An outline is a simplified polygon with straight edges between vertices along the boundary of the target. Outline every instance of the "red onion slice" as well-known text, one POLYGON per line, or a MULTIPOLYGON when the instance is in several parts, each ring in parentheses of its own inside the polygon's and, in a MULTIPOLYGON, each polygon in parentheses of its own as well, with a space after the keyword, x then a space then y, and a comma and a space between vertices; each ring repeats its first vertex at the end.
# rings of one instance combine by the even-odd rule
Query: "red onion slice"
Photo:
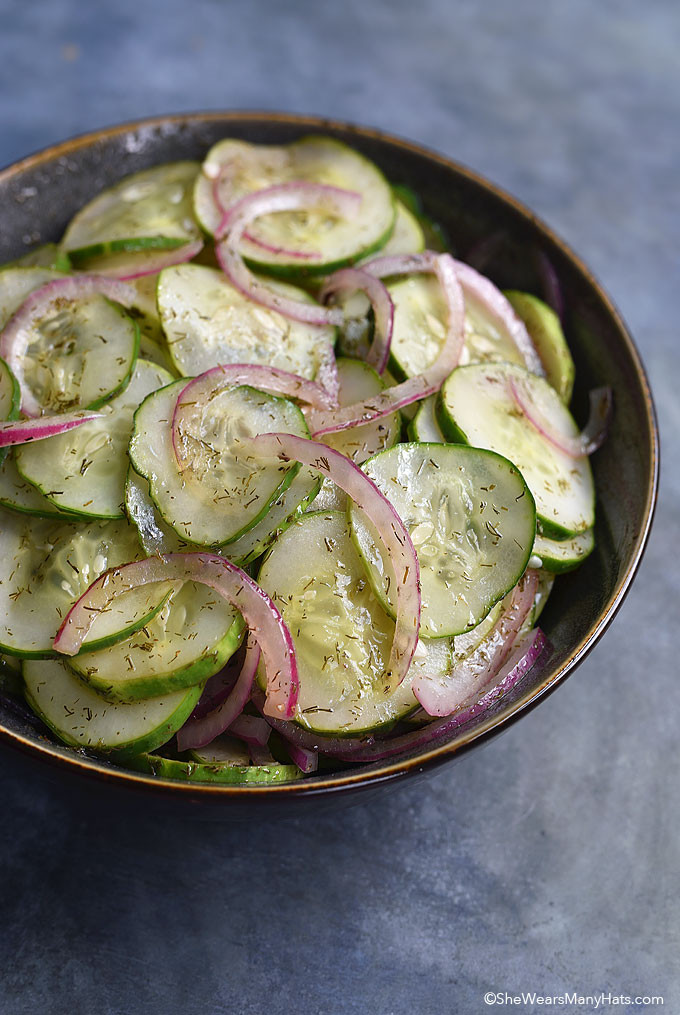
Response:
POLYGON ((36 320, 47 313, 51 305, 61 301, 76 301, 95 295, 102 295, 126 307, 133 305, 136 298, 135 290, 124 282, 96 275, 82 275, 55 279, 38 288, 31 293, 8 322, 0 335, 0 355, 6 362, 19 384, 22 399, 21 408, 26 416, 38 416, 42 408, 25 381, 23 367, 23 362, 31 337, 31 327, 36 320))
POLYGON ((444 679, 418 673, 413 682, 413 690, 416 698, 430 716, 447 716, 477 699, 481 690, 498 672, 510 653, 519 631, 533 605, 538 583, 538 572, 529 569, 513 591, 508 605, 503 609, 499 619, 480 646, 450 672, 444 679))
POLYGON ((375 368, 380 375, 387 367, 390 351, 394 320, 394 305, 386 286, 377 278, 360 268, 344 268, 333 273, 326 281, 319 294, 319 298, 322 303, 339 295, 347 295, 359 291, 363 292, 370 301, 374 315, 374 337, 366 359, 367 363, 375 368))
POLYGON ((564 297, 561 284, 553 264, 543 250, 539 249, 535 251, 535 259, 542 286, 544 300, 554 311, 562 323, 564 323, 565 311, 564 297))
POLYGON ((241 670, 241 666, 236 666, 235 662, 240 653, 236 653, 227 663, 223 669, 209 678, 197 703, 190 716, 191 720, 203 718, 217 708, 231 693, 241 670))
POLYGON ((571 437, 558 432, 552 423, 542 412, 523 384, 517 384, 511 377, 507 383, 513 399, 517 407, 531 425, 545 438, 568 457, 576 459, 586 457, 601 447, 607 435, 613 408, 613 396, 611 388, 603 387, 591 390, 589 394, 590 406, 590 414, 586 426, 579 436, 571 437))
POLYGON ((338 325, 343 323, 342 312, 287 298, 274 292, 248 269, 238 249, 245 230, 249 224, 261 216, 277 212, 322 209, 341 217, 348 217, 357 211, 362 199, 360 194, 327 185, 303 182, 283 184, 257 191, 242 198, 227 212, 221 224, 221 230, 216 236, 215 252, 220 266, 235 287, 255 302, 274 310, 289 318, 313 325, 338 325))
POLYGON ((177 397, 172 420, 172 441, 177 460, 181 465, 183 460, 181 431, 189 429, 196 416, 222 390, 237 385, 249 385, 259 390, 299 400, 316 407, 332 408, 333 400, 330 394, 317 383, 280 369, 263 365, 251 364, 227 364, 214 367, 188 382, 177 397))
POLYGON ((317 372, 317 382, 328 394, 333 407, 337 407, 339 400, 339 390, 340 390, 338 369, 334 349, 327 344, 323 349, 317 372))
POLYGON ((545 377, 545 370, 537 351, 522 320, 515 312, 508 300, 492 281, 462 261, 454 261, 455 268, 465 296, 476 300, 482 304, 489 315, 494 318, 502 330, 508 334, 521 354, 527 369, 531 372, 545 377))
POLYGON ((238 678, 230 694, 218 707, 202 718, 190 718, 177 733, 177 746, 180 751, 205 747, 226 730, 241 714, 250 697, 261 654, 259 646, 250 635, 248 641, 245 658, 238 678))
POLYGON ((397 578, 396 582, 397 594, 395 631, 386 675, 385 694, 391 693, 400 685, 408 671, 418 638, 421 603, 418 559, 408 531, 394 507, 367 475, 345 455, 321 443, 286 433, 269 433, 252 438, 252 443, 260 452, 285 461, 295 460, 320 471, 342 489, 373 524, 383 542, 397 578))
MULTIPOLYGON (((332 755, 360 750, 375 743, 375 738, 371 733, 361 737, 334 737, 322 734, 314 733, 302 728, 293 722, 266 716, 267 723, 289 743, 306 752, 332 755)), ((265 699, 264 695, 257 688, 253 693, 252 700, 254 705, 263 713, 265 699)))
POLYGON ((105 264, 98 267, 98 275, 125 281, 130 281, 147 276, 157 274, 165 268, 189 262, 200 253, 204 245, 202 240, 196 240, 178 247, 163 251, 152 250, 142 257, 141 252, 136 254, 127 265, 119 263, 107 268, 105 264))
POLYGON ((303 748, 287 740, 286 747, 291 759, 303 774, 311 774, 318 770, 318 753, 314 751, 303 748))
POLYGON ((57 416, 41 417, 9 422, 0 422, 0 448, 12 445, 18 445, 59 435, 94 419, 101 418, 102 414, 97 412, 76 411, 62 414, 57 416))
POLYGON ((271 732, 271 728, 265 720, 256 716, 241 714, 233 720, 227 731, 230 735, 234 736, 244 741, 250 746, 255 746, 264 747, 268 741, 271 732))
POLYGON ((402 255, 381 258, 364 265, 364 270, 372 274, 387 275, 399 273, 434 272, 440 281, 447 305, 447 335, 435 363, 422 373, 361 402, 330 412, 312 412, 307 418, 314 437, 352 427, 392 414, 405 406, 436 392, 458 363, 464 342, 464 299, 453 259, 447 254, 438 255, 429 251, 422 254, 402 255))
POLYGON ((520 640, 495 678, 494 686, 483 692, 476 701, 452 715, 433 722, 412 732, 367 746, 360 749, 334 753, 334 757, 347 762, 366 763, 384 760, 444 740, 457 730, 488 709, 501 697, 517 685, 544 652, 551 648, 541 629, 536 628, 520 640))
MULTIPOLYGON (((234 203, 233 192, 227 194, 227 201, 223 200, 222 194, 231 184, 230 174, 234 163, 230 161, 222 164, 218 172, 212 179, 212 186, 211 191, 214 204, 220 216, 220 221, 215 231, 216 236, 222 236, 224 229, 225 220, 234 203)), ((322 257, 318 252, 309 252, 288 249, 265 242, 246 230, 243 235, 248 242, 271 254, 282 255, 292 260, 309 261, 317 261, 322 257)))
MULTIPOLYGON (((483 305, 487 312, 510 337, 523 357, 525 365, 531 372, 544 376, 545 370, 524 324, 501 291, 486 277, 464 262, 450 258, 452 264, 465 296, 476 300, 483 305)), ((432 258, 438 256, 429 250, 420 254, 398 255, 374 259, 363 266, 364 270, 379 277, 401 274, 407 274, 432 270, 432 258)))
POLYGON ((290 633, 273 601, 247 574, 224 558, 208 553, 171 553, 163 557, 151 557, 107 571, 96 580, 71 608, 60 628, 53 644, 56 651, 66 655, 75 655, 80 649, 96 614, 106 609, 117 596, 133 588, 155 582, 168 580, 193 581, 210 587, 238 609, 260 645, 264 659, 267 677, 267 696, 265 707, 267 714, 285 718, 292 718, 298 698, 299 686, 294 647, 290 633))

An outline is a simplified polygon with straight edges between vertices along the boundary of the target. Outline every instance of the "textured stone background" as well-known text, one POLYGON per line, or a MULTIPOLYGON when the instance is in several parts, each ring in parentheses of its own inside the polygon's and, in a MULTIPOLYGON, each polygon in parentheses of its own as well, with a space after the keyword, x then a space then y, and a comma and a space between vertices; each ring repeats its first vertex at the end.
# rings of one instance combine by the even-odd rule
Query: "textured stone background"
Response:
MULTIPOLYGON (((479 170, 529 204, 583 256, 618 303, 642 351, 656 395, 665 440, 662 497, 648 554, 632 592, 602 643, 563 688, 493 744, 421 783, 332 815, 238 826, 91 808, 54 790, 14 756, 2 755, 0 842, 0 1012, 162 1015, 361 1013, 397 1015, 483 1012, 485 990, 665 995, 664 1012, 679 1012, 679 927, 677 611, 680 480, 678 370, 680 87, 680 9, 675 0, 545 3, 529 0, 311 3, 142 2, 29 4, 0 0, 0 164, 77 132, 154 113, 213 108, 265 108, 320 113, 372 124, 425 143, 479 170)), ((570 1011, 579 1009, 525 1006, 514 1011, 570 1011)))

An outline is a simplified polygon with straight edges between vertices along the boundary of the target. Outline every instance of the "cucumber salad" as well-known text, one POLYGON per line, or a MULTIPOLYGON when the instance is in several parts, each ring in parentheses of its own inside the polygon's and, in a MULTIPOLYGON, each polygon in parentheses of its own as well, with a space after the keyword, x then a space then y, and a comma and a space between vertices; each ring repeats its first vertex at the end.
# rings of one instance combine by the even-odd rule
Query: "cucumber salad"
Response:
POLYGON ((234 784, 285 783, 323 769, 381 760, 444 740, 508 694, 549 646, 537 622, 557 574, 577 567, 594 548, 594 486, 588 457, 604 440, 612 401, 608 388, 591 392, 591 417, 582 431, 568 411, 575 371, 557 313, 532 293, 506 292, 432 240, 437 234, 405 188, 393 187, 364 155, 333 139, 314 135, 280 147, 223 139, 199 162, 166 163, 132 175, 94 197, 71 221, 62 239, 0 269, 0 686, 4 700, 30 709, 34 722, 71 747, 165 778, 234 784))

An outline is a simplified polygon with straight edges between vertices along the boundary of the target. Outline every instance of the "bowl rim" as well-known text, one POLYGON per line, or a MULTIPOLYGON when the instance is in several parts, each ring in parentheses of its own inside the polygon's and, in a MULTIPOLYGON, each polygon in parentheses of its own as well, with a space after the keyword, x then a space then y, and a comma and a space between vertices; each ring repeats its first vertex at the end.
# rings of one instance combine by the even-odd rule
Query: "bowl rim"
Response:
POLYGON ((628 566, 617 582, 595 621, 557 670, 551 672, 539 686, 450 741, 430 746, 415 755, 362 765, 336 774, 318 775, 288 783, 259 786, 236 786, 173 780, 131 771, 54 743, 41 735, 38 741, 0 725, 0 743, 92 781, 103 781, 139 792, 197 800, 236 799, 242 802, 334 795, 376 786, 431 769, 502 733, 556 689, 593 648, 620 608, 642 559, 647 544, 657 501, 659 474, 659 433, 655 407, 647 374, 635 344, 618 309, 586 264, 546 223, 510 193, 468 167, 428 147, 378 129, 328 117, 261 110, 210 110, 146 117, 79 134, 49 146, 0 169, 0 183, 59 158, 69 156, 100 141, 138 130, 207 122, 230 124, 278 123, 314 131, 347 132, 361 138, 387 144, 420 157, 464 178, 513 208, 515 213, 540 231, 593 287, 615 326, 625 346, 642 391, 649 434, 648 454, 651 466, 646 489, 643 520, 637 533, 628 566))

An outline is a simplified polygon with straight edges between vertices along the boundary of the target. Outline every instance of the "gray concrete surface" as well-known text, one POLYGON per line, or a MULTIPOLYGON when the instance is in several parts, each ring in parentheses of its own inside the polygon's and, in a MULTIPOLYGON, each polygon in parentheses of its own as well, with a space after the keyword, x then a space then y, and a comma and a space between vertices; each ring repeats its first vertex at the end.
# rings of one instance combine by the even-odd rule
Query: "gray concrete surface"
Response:
MULTIPOLYGON (((651 543, 635 587, 602 643, 564 687, 492 745, 424 782, 336 814, 245 826, 93 812, 32 777, 20 762, 3 758, 0 831, 0 1012, 160 1015, 363 1013, 397 1015, 483 1012, 485 991, 665 996, 664 1012, 679 1013, 679 785, 677 643, 680 472, 678 343, 680 242, 680 62, 677 56, 680 10, 675 0, 544 3, 528 0, 312 3, 141 2, 24 4, 0 0, 0 160, 3 164, 71 134, 146 114, 204 108, 274 108, 322 113, 372 124, 428 144, 479 170, 529 204, 581 253, 618 303, 639 344, 655 390, 665 442, 662 495, 651 543)), ((591 1012, 593 1006, 527 1004, 496 1006, 522 1012, 591 1012)), ((656 1010, 634 1002, 614 1007, 619 1011, 656 1010)))

